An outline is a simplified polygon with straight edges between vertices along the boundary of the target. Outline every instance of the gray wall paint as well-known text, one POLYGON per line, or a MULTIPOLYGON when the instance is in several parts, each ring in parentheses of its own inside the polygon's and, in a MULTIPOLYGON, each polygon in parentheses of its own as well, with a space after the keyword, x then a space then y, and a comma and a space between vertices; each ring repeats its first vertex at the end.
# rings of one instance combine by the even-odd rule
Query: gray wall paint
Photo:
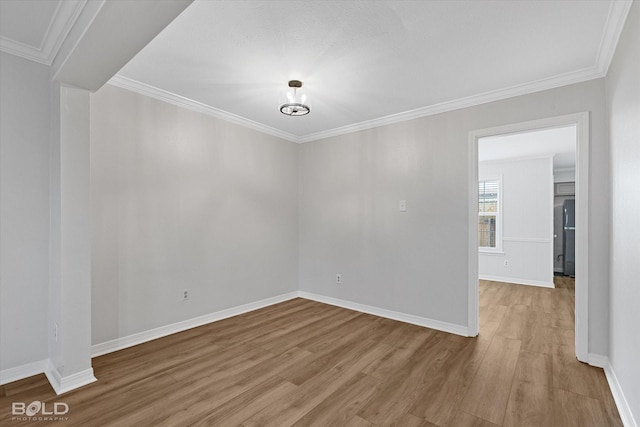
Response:
POLYGON ((108 85, 91 96, 92 280, 92 340, 94 344, 297 290, 297 216, 298 192, 297 145, 226 122, 108 85), (183 289, 189 289, 190 300, 181 301, 183 289))
MULTIPOLYGON (((92 196, 93 232, 92 343, 100 342, 296 289, 298 269, 300 289, 462 325, 466 325, 467 169, 467 135, 470 130, 576 112, 591 110, 590 295, 590 353, 608 354, 608 208, 608 146, 606 142, 604 80, 597 80, 297 146, 192 112, 107 86, 92 97, 92 196), (191 301, 177 303, 183 288, 191 289, 191 301), (400 214, 396 207, 399 199, 408 199, 408 212, 400 214), (344 285, 335 287, 334 274, 343 273, 344 285), (295 208, 299 194, 299 217, 295 208)), ((1 225, 1 369, 5 369, 45 358, 49 224, 49 69, 2 53, 1 225)))
POLYGON ((638 339, 640 288, 638 282, 640 275, 640 240, 640 190, 640 125, 640 60, 640 7, 637 3, 632 6, 612 64, 606 80, 607 100, 609 111, 611 158, 611 294, 610 317, 611 326, 610 339, 610 361, 636 421, 640 423, 640 365, 638 361, 640 346, 638 339))
POLYGON ((559 88, 305 144, 300 147, 300 242, 299 285, 301 290, 460 325, 467 325, 468 171, 468 132, 474 130, 584 111, 591 111, 590 220, 590 327, 589 348, 592 353, 607 354, 608 336, 608 147, 606 137, 604 79, 559 88), (407 199, 407 212, 398 212, 398 202, 407 199), (343 285, 335 285, 335 273, 343 273, 343 285))
POLYGON ((49 175, 50 83, 48 67, 4 53, 0 54, 0 165, 0 371, 47 358, 47 328, 49 232, 49 175))

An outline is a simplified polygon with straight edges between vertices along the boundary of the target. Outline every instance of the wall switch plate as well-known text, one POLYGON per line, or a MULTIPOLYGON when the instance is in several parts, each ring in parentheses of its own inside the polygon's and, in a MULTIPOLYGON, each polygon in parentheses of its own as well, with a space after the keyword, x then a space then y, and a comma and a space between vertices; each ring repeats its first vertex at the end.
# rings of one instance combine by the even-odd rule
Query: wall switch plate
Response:
POLYGON ((340 274, 336 274, 336 281, 335 279, 336 284, 341 284, 342 282, 342 275, 340 274))
POLYGON ((404 212, 408 211, 407 210, 406 200, 400 200, 399 203, 399 211, 404 212))

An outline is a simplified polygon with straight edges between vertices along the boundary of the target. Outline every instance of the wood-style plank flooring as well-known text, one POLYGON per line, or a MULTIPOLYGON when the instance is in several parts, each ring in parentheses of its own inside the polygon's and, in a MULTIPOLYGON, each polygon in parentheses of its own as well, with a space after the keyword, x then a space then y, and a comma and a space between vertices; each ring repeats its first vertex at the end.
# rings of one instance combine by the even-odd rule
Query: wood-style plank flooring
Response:
POLYGON ((25 425, 104 426, 363 426, 480 426, 563 426, 622 426, 602 370, 577 362, 574 355, 574 281, 560 278, 555 289, 480 281, 481 334, 476 338, 467 338, 301 299, 296 299, 93 359, 97 382, 61 396, 56 397, 43 374, 0 387, 0 424, 4 426, 25 425), (11 402, 66 402, 70 408, 63 421, 12 421, 11 402))

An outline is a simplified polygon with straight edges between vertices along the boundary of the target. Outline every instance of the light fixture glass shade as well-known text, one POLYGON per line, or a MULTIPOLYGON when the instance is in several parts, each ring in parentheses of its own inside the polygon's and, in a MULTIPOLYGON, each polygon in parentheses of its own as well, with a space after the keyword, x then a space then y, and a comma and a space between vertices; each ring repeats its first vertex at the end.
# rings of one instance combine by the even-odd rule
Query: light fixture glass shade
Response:
POLYGON ((287 83, 291 90, 287 94, 288 101, 280 106, 280 112, 286 115, 293 116, 301 116, 309 114, 311 108, 306 103, 306 94, 301 93, 302 82, 297 80, 292 80, 287 83))

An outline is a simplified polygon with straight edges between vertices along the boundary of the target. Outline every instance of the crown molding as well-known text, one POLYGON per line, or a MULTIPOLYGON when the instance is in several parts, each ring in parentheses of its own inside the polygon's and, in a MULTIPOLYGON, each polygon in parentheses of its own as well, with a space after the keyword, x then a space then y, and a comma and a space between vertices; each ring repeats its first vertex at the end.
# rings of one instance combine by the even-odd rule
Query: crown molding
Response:
POLYGON ((612 1, 600 44, 598 54, 596 60, 596 66, 598 70, 602 75, 606 75, 613 58, 620 37, 629 12, 633 3, 633 0, 615 0, 612 1))
POLYGON ((605 77, 612 60, 627 17, 634 0, 612 0, 601 40, 595 65, 584 69, 524 84, 472 96, 416 109, 367 121, 306 135, 299 138, 299 143, 304 143, 401 122, 487 103, 555 88, 599 78, 605 77))
POLYGON ((181 107, 205 114, 254 130, 292 142, 299 143, 299 137, 295 135, 219 109, 210 106, 150 85, 119 75, 115 75, 106 83, 122 88, 181 107))
POLYGON ((20 57, 29 60, 43 64, 51 65, 43 55, 39 48, 35 48, 32 46, 21 43, 3 36, 0 36, 0 51, 20 57))
POLYGON ((147 84, 119 75, 115 76, 107 83, 185 108, 205 114, 296 143, 305 143, 397 123, 501 100, 603 77, 605 76, 594 66, 585 69, 541 80, 442 103, 416 109, 354 124, 302 136, 297 136, 254 121, 207 105, 147 84))
POLYGON ((29 60, 50 66, 53 62, 64 41, 68 35, 88 0, 67 0, 65 1, 60 1, 53 15, 46 32, 41 45, 37 47, 21 43, 12 39, 6 37, 0 36, 0 51, 12 54, 23 58, 29 60))
POLYGON ((595 65, 579 70, 539 80, 432 105, 324 131, 298 136, 207 105, 119 75, 114 76, 108 83, 186 108, 214 116, 221 119, 296 143, 305 143, 416 119, 529 94, 599 78, 605 77, 613 57, 628 14, 632 5, 633 0, 612 0, 597 56, 595 65))
POLYGON ((536 81, 484 93, 424 107, 375 119, 320 132, 309 134, 299 138, 299 142, 304 143, 355 132, 411 120, 492 102, 551 89, 603 77, 605 76, 595 66, 536 81))

